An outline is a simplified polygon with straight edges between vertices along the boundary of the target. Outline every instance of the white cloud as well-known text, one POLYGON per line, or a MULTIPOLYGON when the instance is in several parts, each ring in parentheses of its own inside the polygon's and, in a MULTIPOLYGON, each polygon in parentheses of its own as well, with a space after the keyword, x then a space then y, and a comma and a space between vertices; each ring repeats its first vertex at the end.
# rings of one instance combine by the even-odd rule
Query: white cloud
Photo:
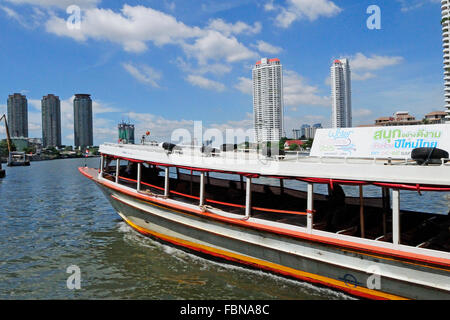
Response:
POLYGON ((27 24, 27 20, 14 10, 8 7, 4 6, 0 6, 0 10, 1 10, 10 18, 14 20, 24 27, 27 28, 31 27, 27 24))
POLYGON ((252 95, 253 93, 253 84, 251 79, 244 77, 239 77, 238 82, 234 87, 243 93, 246 94, 252 95))
POLYGON ((440 4, 441 2, 441 0, 397 0, 401 5, 401 10, 402 12, 406 12, 420 8, 429 3, 440 4))
POLYGON ((321 17, 332 17, 338 14, 343 10, 330 0, 287 0, 287 7, 275 6, 272 2, 266 3, 265 8, 266 11, 279 11, 279 13, 275 19, 277 26, 284 28, 288 28, 294 21, 299 20, 306 19, 313 21, 321 17))
POLYGON ((205 64, 210 60, 231 63, 243 60, 253 59, 257 59, 258 55, 254 52, 250 50, 241 43, 233 36, 227 37, 218 31, 210 30, 206 32, 206 34, 199 38, 192 44, 184 44, 183 47, 188 56, 195 57, 200 65, 205 64))
POLYGON ((371 110, 362 108, 363 109, 356 109, 352 111, 353 118, 354 117, 368 117, 372 115, 374 113, 371 110))
POLYGON ((106 40, 120 44, 126 51, 135 52, 142 52, 148 49, 146 42, 151 42, 158 46, 162 46, 168 44, 178 44, 184 40, 201 36, 204 32, 200 28, 187 26, 183 23, 178 21, 172 16, 156 10, 142 6, 136 6, 124 5, 119 14, 110 9, 100 9, 96 8, 92 9, 84 10, 80 29, 76 29, 72 30, 67 27, 65 19, 54 16, 46 23, 46 28, 48 32, 61 36, 70 37, 79 41, 85 41, 90 38, 98 40, 106 40))
POLYGON ((204 89, 213 90, 220 92, 224 91, 225 90, 225 86, 223 84, 213 80, 205 78, 205 77, 198 75, 189 75, 186 79, 187 81, 193 85, 204 89))
POLYGON ((157 81, 159 81, 162 77, 161 73, 146 65, 141 65, 139 68, 134 66, 130 63, 123 63, 122 65, 126 71, 130 74, 141 83, 148 84, 153 87, 157 88, 161 88, 160 87, 157 81))
POLYGON ((312 105, 321 106, 331 106, 331 100, 329 96, 319 96, 319 88, 307 84, 305 79, 298 74, 294 71, 285 70, 284 73, 284 81, 283 85, 284 89, 284 101, 286 106, 312 105))
POLYGON ((362 81, 374 78, 376 77, 376 75, 370 72, 366 72, 362 74, 356 73, 357 72, 352 72, 352 80, 358 81, 362 81))
POLYGON ((271 54, 276 54, 280 53, 283 49, 281 47, 277 47, 270 44, 261 40, 254 45, 252 46, 257 48, 259 52, 271 54))
POLYGON ((230 65, 221 63, 215 63, 205 64, 194 66, 179 56, 174 62, 178 67, 186 73, 193 74, 199 74, 201 75, 209 73, 216 75, 222 75, 230 72, 232 69, 230 65))
POLYGON ((262 29, 262 26, 260 22, 255 22, 253 26, 247 24, 243 22, 239 21, 235 23, 226 23, 223 19, 216 19, 210 20, 207 28, 209 29, 218 31, 227 36, 229 36, 233 34, 237 35, 242 34, 252 35, 260 33, 262 29))
POLYGON ((351 66, 352 70, 366 70, 373 71, 381 69, 390 66, 396 65, 403 62, 404 58, 399 56, 386 56, 372 55, 368 57, 361 53, 357 53, 356 55, 350 58, 351 66))
POLYGON ((54 15, 45 23, 47 32, 85 42, 89 39, 110 41, 121 45, 126 51, 138 53, 146 51, 149 43, 159 46, 171 44, 180 46, 185 52, 188 57, 195 58, 200 65, 208 64, 210 60, 231 63, 257 57, 256 53, 250 50, 236 39, 232 34, 239 33, 249 33, 259 32, 261 28, 259 22, 252 26, 239 22, 232 25, 221 20, 213 20, 210 25, 222 31, 214 30, 208 27, 204 29, 188 26, 181 22, 171 15, 143 6, 136 6, 124 5, 120 12, 116 12, 110 9, 98 9, 98 8, 83 10, 80 28, 71 30, 66 26, 66 20, 54 15))

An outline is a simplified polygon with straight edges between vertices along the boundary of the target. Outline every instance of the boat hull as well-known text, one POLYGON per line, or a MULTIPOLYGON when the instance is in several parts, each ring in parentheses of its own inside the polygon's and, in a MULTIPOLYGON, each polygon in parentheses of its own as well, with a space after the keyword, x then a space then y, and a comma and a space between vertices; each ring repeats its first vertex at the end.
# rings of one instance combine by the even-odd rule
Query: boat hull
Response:
POLYGON ((30 162, 28 161, 24 162, 10 162, 6 165, 9 167, 25 166, 30 166, 30 162))
POLYGON ((300 238, 296 238, 262 230, 256 230, 194 214, 165 205, 162 201, 155 202, 139 199, 126 192, 121 192, 102 183, 98 183, 103 192, 121 217, 133 228, 143 234, 196 252, 231 261, 339 290, 355 296, 373 299, 450 299, 450 290, 438 286, 437 284, 450 281, 450 270, 445 267, 439 267, 376 255, 300 238))

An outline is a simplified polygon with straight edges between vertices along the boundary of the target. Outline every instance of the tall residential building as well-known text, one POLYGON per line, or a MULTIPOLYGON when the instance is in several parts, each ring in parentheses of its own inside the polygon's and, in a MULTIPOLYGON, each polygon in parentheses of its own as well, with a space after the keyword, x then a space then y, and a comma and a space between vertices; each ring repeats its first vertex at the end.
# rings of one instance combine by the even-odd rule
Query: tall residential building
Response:
POLYGON ((269 141, 278 141, 282 138, 283 128, 283 79, 282 66, 279 59, 270 59, 264 58, 256 63, 252 71, 253 85, 254 130, 257 143, 269 141))
POLYGON ((9 128, 10 136, 13 137, 28 137, 28 108, 26 96, 18 93, 14 93, 13 95, 9 95, 7 102, 7 119, 9 128))
POLYGON ((61 146, 61 112, 60 101, 59 97, 52 94, 43 97, 41 101, 42 119, 42 140, 44 148, 51 147, 57 147, 61 146))
POLYGON ((74 104, 74 143, 76 148, 79 147, 83 148, 89 146, 93 146, 93 124, 92 105, 92 101, 89 94, 76 94, 73 104, 74 104))
POLYGON ((339 60, 335 60, 331 67, 332 104, 333 102, 332 115, 332 128, 345 128, 352 127, 352 112, 351 89, 351 74, 349 62, 346 58, 339 60))
POLYGON ((446 118, 446 122, 449 123, 450 121, 450 0, 442 0, 441 3, 442 20, 441 20, 443 35, 443 46, 444 68, 445 95, 445 106, 447 114, 446 118))

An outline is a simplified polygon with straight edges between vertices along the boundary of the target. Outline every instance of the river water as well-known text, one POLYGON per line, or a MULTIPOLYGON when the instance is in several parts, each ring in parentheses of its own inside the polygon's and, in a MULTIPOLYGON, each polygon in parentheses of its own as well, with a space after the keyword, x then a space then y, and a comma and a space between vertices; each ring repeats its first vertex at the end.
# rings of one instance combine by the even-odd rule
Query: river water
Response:
MULTIPOLYGON (((91 167, 99 167, 99 158, 32 162, 30 167, 7 168, 6 178, 0 180, 0 299, 192 299, 281 300, 351 299, 347 295, 324 288, 245 268, 208 260, 155 241, 138 234, 122 222, 96 185, 80 174, 77 168, 86 164, 91 167), (67 268, 74 265, 80 268, 81 276, 81 289, 69 290, 66 281, 71 274, 67 273, 67 268)), ((448 199, 440 194, 438 201, 445 206, 443 212, 448 211, 448 199)))

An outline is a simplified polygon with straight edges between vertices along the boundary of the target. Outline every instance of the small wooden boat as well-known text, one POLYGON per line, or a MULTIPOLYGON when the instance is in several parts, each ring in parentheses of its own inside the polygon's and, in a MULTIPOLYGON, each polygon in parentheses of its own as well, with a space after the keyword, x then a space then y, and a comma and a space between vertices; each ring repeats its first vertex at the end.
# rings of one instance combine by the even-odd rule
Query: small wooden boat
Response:
POLYGON ((100 146, 101 160, 99 169, 79 168, 80 172, 98 185, 123 220, 138 232, 184 249, 343 291, 355 296, 373 299, 450 299, 450 216, 400 209, 400 190, 411 190, 421 192, 450 192, 450 167, 446 162, 425 166, 412 163, 382 159, 344 159, 284 156, 279 158, 270 158, 254 152, 224 151, 206 153, 200 148, 175 147, 170 150, 162 146, 110 144, 100 146), (359 191, 359 197, 348 197, 343 190, 342 185, 355 186, 359 191), (364 197, 364 188, 369 185, 379 189, 380 197, 364 197), (314 193, 314 187, 320 184, 328 186, 328 195, 314 193), (288 181, 304 184, 304 191, 286 187, 288 181), (269 178, 278 184, 268 184, 269 178))

